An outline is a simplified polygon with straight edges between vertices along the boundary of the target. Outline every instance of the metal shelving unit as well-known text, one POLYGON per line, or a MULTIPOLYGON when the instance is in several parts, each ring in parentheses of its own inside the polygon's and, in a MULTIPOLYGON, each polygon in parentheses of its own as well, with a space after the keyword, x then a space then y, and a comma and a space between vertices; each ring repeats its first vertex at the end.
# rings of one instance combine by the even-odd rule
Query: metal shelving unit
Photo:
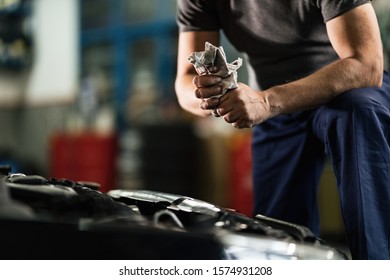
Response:
POLYGON ((13 71, 20 71, 26 69, 31 65, 32 55, 32 36, 30 32, 26 27, 27 26, 26 21, 30 20, 31 12, 31 4, 29 1, 21 0, 15 1, 17 0, 6 3, 1 3, 0 8, 0 70, 13 71))
POLYGON ((132 188, 151 186, 168 186, 179 189, 186 185, 189 190, 192 186, 192 169, 185 167, 184 162, 191 158, 193 136, 189 125, 178 125, 175 112, 179 110, 174 89, 174 81, 176 73, 177 41, 178 34, 176 22, 176 0, 80 0, 80 23, 81 79, 94 76, 105 82, 105 102, 115 109, 116 119, 116 133, 118 134, 117 181, 121 187, 132 188), (171 156, 178 148, 182 152, 176 157, 171 156), (156 157, 164 162, 155 167, 156 157), (172 141, 171 137, 183 140, 178 143, 172 141))
POLYGON ((80 62, 83 76, 90 75, 94 67, 101 68, 110 82, 112 92, 111 101, 117 111, 117 128, 121 131, 129 125, 126 115, 126 107, 131 96, 137 73, 141 59, 149 60, 149 71, 158 86, 157 93, 159 99, 172 98, 175 66, 177 29, 175 21, 175 1, 159 0, 148 0, 144 1, 130 0, 80 0, 80 11, 81 27, 80 50, 84 57, 89 51, 94 49, 96 53, 101 53, 102 58, 99 65, 91 66, 86 60, 80 62), (142 42, 146 41, 150 48, 149 54, 142 42), (107 59, 103 60, 105 55, 107 59))

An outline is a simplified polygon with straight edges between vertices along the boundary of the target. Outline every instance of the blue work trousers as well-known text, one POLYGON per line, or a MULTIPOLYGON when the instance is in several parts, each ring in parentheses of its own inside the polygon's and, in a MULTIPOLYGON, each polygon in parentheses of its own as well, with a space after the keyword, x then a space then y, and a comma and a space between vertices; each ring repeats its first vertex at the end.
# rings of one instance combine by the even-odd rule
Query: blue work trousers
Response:
POLYGON ((350 251, 353 259, 390 259, 389 237, 390 233, 390 75, 385 71, 382 88, 362 88, 345 92, 327 104, 314 110, 275 117, 253 129, 253 141, 252 145, 254 198, 254 212, 290 222, 306 226, 318 235, 319 231, 319 215, 317 201, 318 185, 327 155, 329 156, 335 174, 350 251))

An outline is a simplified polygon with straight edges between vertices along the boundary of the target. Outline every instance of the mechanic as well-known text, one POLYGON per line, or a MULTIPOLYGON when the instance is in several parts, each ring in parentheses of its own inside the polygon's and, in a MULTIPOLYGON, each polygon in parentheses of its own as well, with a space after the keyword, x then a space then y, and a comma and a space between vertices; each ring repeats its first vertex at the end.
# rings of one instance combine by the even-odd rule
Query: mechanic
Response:
POLYGON ((254 200, 254 212, 309 227, 315 234, 319 235, 319 217, 317 201, 318 183, 328 154, 335 173, 350 250, 353 259, 390 259, 389 245, 390 223, 390 78, 384 67, 382 44, 376 16, 370 0, 178 0, 177 22, 179 26, 178 65, 175 87, 179 103, 186 110, 198 116, 210 116, 213 109, 225 121, 237 128, 253 128, 252 145, 254 200), (205 41, 219 47, 221 29, 236 49, 246 55, 249 80, 248 84, 238 83, 238 87, 217 98, 221 93, 221 78, 213 74, 198 76, 187 58, 192 52, 204 50, 205 41))

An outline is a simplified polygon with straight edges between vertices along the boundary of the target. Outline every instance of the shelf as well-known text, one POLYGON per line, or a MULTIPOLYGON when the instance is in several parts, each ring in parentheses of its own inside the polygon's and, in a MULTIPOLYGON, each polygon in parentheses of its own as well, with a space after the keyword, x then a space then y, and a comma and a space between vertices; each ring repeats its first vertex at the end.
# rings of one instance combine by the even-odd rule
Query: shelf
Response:
POLYGON ((14 5, 10 5, 2 9, 0 4, 0 70, 20 71, 31 66, 32 48, 33 43, 32 36, 26 28, 26 21, 31 17, 31 7, 29 1, 15 1, 14 5))
POLYGON ((159 85, 152 89, 160 100, 173 99, 174 79, 176 66, 177 28, 175 19, 176 9, 176 1, 158 0, 143 2, 135 0, 131 1, 117 0, 101 0, 97 1, 83 0, 80 7, 81 27, 80 47, 82 55, 82 70, 83 76, 96 75, 96 72, 103 72, 112 87, 112 102, 117 111, 117 126, 120 131, 131 125, 127 113, 129 102, 136 86, 138 77, 146 72, 159 85), (88 58, 89 53, 99 53, 103 56, 93 61, 88 58), (143 48, 149 48, 149 53, 143 48), (142 67, 142 60, 146 61, 142 67))

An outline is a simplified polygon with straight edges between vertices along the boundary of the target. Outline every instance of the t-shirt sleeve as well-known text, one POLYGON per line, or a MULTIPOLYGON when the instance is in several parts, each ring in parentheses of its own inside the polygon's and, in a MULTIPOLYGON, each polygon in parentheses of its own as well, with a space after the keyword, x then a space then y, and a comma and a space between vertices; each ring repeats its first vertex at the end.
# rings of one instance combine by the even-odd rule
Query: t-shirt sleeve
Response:
POLYGON ((326 22, 353 9, 354 8, 363 4, 369 3, 372 1, 370 0, 315 0, 317 1, 317 5, 321 10, 325 22, 326 22))
POLYGON ((177 0, 177 22, 180 32, 189 31, 212 31, 219 30, 220 26, 218 13, 215 5, 215 1, 209 0, 177 0))

